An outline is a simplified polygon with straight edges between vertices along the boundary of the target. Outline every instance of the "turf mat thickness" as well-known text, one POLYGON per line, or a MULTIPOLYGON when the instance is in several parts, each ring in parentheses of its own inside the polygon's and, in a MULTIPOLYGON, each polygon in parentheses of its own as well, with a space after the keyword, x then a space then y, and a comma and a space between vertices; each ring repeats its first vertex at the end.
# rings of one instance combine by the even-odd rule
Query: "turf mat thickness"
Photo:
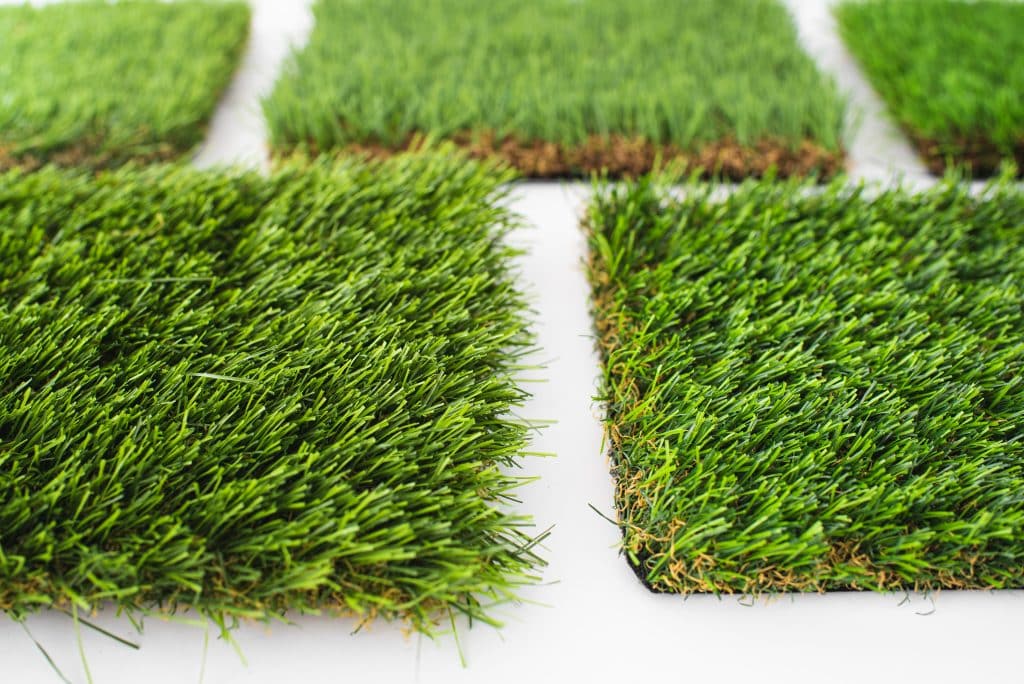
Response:
POLYGON ((625 553, 641 578, 654 590, 674 592, 757 592, 795 590, 1003 587, 1024 586, 1024 198, 1018 190, 992 188, 980 199, 952 183, 919 196, 892 189, 869 199, 862 190, 833 185, 818 193, 794 184, 745 184, 723 200, 706 188, 689 187, 685 199, 672 199, 649 180, 600 193, 590 210, 591 278, 604 371, 603 395, 625 553))
POLYGON ((734 177, 762 174, 774 166, 780 174, 830 174, 842 166, 841 133, 844 105, 835 87, 800 48, 788 13, 776 0, 631 0, 415 0, 319 0, 315 6, 316 24, 308 44, 294 55, 264 106, 274 146, 281 152, 300 145, 322 152, 342 151, 379 155, 418 145, 419 136, 452 139, 478 157, 500 156, 528 176, 557 177, 602 172, 632 175, 648 170, 658 160, 677 159, 694 169, 734 177))
POLYGON ((160 166, 90 174, 51 170, 0 175, 0 564, 0 609, 21 614, 42 606, 112 602, 120 607, 161 612, 187 607, 222 620, 308 610, 405 617, 426 630, 437 610, 455 609, 487 621, 491 603, 506 600, 537 563, 521 518, 502 505, 520 481, 506 472, 523 452, 526 428, 509 413, 525 396, 511 378, 529 340, 502 236, 515 220, 497 204, 505 174, 441 153, 431 157, 282 170, 269 179, 160 166))
POLYGON ((246 3, 188 0, 171 3, 130 0, 114 3, 96 0, 41 6, 0 7, 0 170, 14 166, 35 168, 46 162, 97 167, 113 166, 131 159, 146 161, 165 160, 186 153, 201 140, 205 126, 234 71, 248 34, 249 10, 246 3))

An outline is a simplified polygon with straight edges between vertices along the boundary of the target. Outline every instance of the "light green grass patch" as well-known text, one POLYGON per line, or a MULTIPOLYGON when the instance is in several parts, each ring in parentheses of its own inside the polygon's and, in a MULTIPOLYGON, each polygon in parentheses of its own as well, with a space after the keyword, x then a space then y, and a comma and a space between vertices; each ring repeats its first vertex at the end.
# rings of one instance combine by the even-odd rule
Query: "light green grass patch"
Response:
POLYGON ((130 610, 167 612, 190 608, 224 623, 238 617, 265 618, 291 610, 405 618, 425 631, 440 611, 460 611, 490 621, 492 603, 508 600, 537 566, 525 520, 504 505, 521 480, 507 473, 524 450, 526 426, 509 416, 526 395, 512 379, 530 342, 503 235, 516 221, 499 203, 507 174, 440 153, 386 163, 285 168, 270 178, 160 166, 100 173, 44 171, 0 175, 0 491, 0 609, 18 616, 45 606, 75 605, 84 610, 106 603, 130 610))
POLYGON ((932 170, 940 174, 949 164, 964 165, 979 176, 996 173, 1002 160, 1015 158, 1019 168, 1024 169, 1024 4, 999 0, 964 1, 956 0, 845 0, 836 10, 840 33, 887 104, 894 118, 911 134, 932 170))
POLYGON ((674 200, 649 180, 600 192, 589 214, 594 304, 604 365, 603 391, 625 553, 643 581, 656 591, 757 593, 783 590, 997 588, 1024 586, 1024 228, 1024 195, 1006 186, 977 199, 952 182, 922 195, 888 189, 869 199, 863 190, 835 184, 820 192, 795 184, 745 184, 724 200, 711 199, 712 188, 686 187, 686 199, 674 200))
MULTIPOLYGON (((322 151, 361 143, 400 148, 416 133, 452 139, 493 134, 498 142, 508 137, 526 146, 541 140, 571 149, 587 145, 593 136, 635 138, 688 151, 726 139, 750 148, 765 140, 795 147, 806 140, 838 154, 844 107, 833 84, 821 74, 799 46, 788 13, 774 0, 690 0, 686 2, 598 0, 418 0, 320 0, 315 6, 316 25, 308 44, 294 55, 264 107, 275 147, 286 149, 307 143, 322 151)), ((522 155, 545 154, 533 148, 522 155)))
POLYGON ((249 8, 242 2, 101 2, 89 0, 35 8, 28 6, 0 7, 0 165, 34 167, 48 161, 64 165, 111 166, 132 159, 149 160, 166 159, 185 153, 201 140, 205 126, 234 71, 248 34, 249 8))

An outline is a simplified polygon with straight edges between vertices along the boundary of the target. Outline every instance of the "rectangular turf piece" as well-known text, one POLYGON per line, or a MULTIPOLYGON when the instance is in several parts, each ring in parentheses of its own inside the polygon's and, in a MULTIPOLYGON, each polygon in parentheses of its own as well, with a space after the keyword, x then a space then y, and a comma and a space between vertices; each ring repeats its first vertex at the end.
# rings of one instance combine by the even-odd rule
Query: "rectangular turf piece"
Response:
POLYGON ((511 378, 529 340, 502 236, 515 219, 496 203, 507 175, 449 155, 283 170, 269 179, 160 166, 90 174, 49 169, 0 175, 0 492, 0 609, 19 615, 43 606, 113 604, 132 610, 172 611, 184 607, 223 620, 311 610, 406 618, 426 630, 437 610, 456 609, 487 620, 490 602, 506 600, 537 563, 520 518, 503 506, 518 479, 505 473, 524 449, 526 428, 508 415, 526 397, 511 378))
POLYGON ((633 175, 650 169, 657 159, 683 158, 687 165, 734 178, 761 174, 774 165, 781 174, 833 174, 842 164, 841 133, 845 106, 835 87, 800 48, 788 13, 776 0, 630 0, 374 0, 319 0, 315 6, 316 25, 308 44, 293 57, 264 107, 275 148, 283 154, 294 147, 381 155, 420 144, 422 137, 452 139, 479 157, 500 156, 530 177, 561 177, 605 171, 613 175, 633 175))
POLYGON ((603 395, 625 553, 641 579, 654 591, 752 593, 793 590, 1020 587, 1024 580, 1024 194, 996 187, 980 200, 953 184, 917 196, 893 189, 868 200, 863 190, 832 185, 819 193, 797 184, 745 184, 725 200, 714 200, 708 188, 689 187, 685 200, 671 200, 650 180, 605 192, 596 199, 589 216, 594 304, 604 365, 603 395))
POLYGON ((246 3, 185 1, 171 3, 128 0, 114 4, 89 0, 35 8, 28 6, 0 7, 0 170, 15 166, 33 168, 46 162, 106 168, 133 159, 148 161, 169 159, 185 153, 201 140, 204 128, 233 73, 248 35, 249 11, 246 3))
POLYGON ((1024 3, 985 0, 965 2, 955 0, 845 1, 836 10, 841 34, 898 122, 912 138, 931 170, 940 175, 950 164, 961 165, 976 176, 995 174, 1003 160, 1015 160, 1019 169, 1024 169, 1024 3))

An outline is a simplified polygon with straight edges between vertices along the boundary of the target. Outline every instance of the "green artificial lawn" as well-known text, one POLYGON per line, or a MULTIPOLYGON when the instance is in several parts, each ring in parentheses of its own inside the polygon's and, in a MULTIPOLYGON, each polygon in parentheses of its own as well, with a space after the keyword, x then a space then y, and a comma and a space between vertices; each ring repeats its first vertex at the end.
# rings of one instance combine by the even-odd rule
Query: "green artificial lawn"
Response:
POLYGON ((114 4, 88 1, 33 8, 28 6, 0 7, 0 169, 13 166, 36 167, 48 161, 63 165, 112 166, 133 158, 148 161, 171 158, 188 151, 201 140, 205 126, 234 71, 248 33, 249 8, 243 3, 185 1, 172 3, 127 1, 114 4))
POLYGON ((269 179, 160 166, 100 173, 44 171, 0 175, 0 492, 0 609, 18 616, 42 607, 73 604, 85 610, 106 601, 130 610, 169 612, 189 607, 224 624, 237 617, 264 618, 290 609, 405 618, 427 630, 438 611, 458 610, 488 621, 490 606, 530 579, 536 560, 521 519, 503 505, 521 479, 506 473, 524 449, 526 426, 508 416, 526 396, 511 379, 529 340, 502 236, 515 221, 498 203, 507 175, 448 155, 384 163, 284 169, 269 179))
POLYGON ((714 200, 711 189, 689 186, 686 199, 671 200, 650 180, 601 193, 589 213, 594 303, 604 366, 603 390, 625 552, 640 577, 654 590, 677 592, 747 592, 794 590, 1009 587, 1024 586, 1024 208, 1021 191, 993 188, 980 200, 952 183, 920 196, 893 189, 868 200, 863 190, 833 185, 819 193, 795 184, 745 184, 725 200, 714 200))
POLYGON ((836 10, 841 34, 890 108, 893 117, 909 132, 934 173, 941 173, 949 163, 964 165, 976 175, 988 175, 996 171, 1003 159, 1016 159, 1019 168, 1024 170, 1024 3, 993 1, 922 0, 845 1, 836 10))
POLYGON ((656 155, 686 155, 692 165, 722 166, 729 175, 764 172, 772 163, 783 172, 835 171, 841 162, 840 136, 845 107, 834 86, 799 47, 788 13, 774 0, 634 0, 415 0, 319 0, 315 6, 316 25, 308 44, 293 57, 264 107, 274 144, 280 151, 307 145, 318 151, 359 148, 378 154, 415 144, 415 135, 455 139, 480 156, 499 155, 530 176, 557 176, 600 170, 633 174, 650 168, 656 155))

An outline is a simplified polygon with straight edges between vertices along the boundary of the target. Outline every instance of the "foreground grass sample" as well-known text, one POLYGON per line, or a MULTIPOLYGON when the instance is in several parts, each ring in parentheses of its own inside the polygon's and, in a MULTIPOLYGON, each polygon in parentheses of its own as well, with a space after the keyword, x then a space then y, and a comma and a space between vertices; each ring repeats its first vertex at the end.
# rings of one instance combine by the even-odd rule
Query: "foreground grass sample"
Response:
POLYGON ((907 130, 932 171, 940 175, 950 162, 964 166, 978 176, 992 175, 1004 159, 1015 159, 1020 169, 1024 169, 1024 5, 1017 2, 937 0, 847 1, 836 9, 841 34, 898 122, 907 130))
POLYGON ((282 153, 296 146, 380 155, 419 144, 420 136, 453 139, 480 157, 500 156, 531 177, 567 176, 605 170, 613 174, 636 174, 650 169, 657 158, 681 157, 691 166, 733 177, 761 174, 773 164, 784 174, 832 173, 841 165, 840 133, 844 108, 835 88, 799 48, 788 14, 775 0, 690 0, 686 2, 599 0, 529 0, 485 2, 474 0, 321 0, 315 5, 316 25, 308 45, 294 56, 264 107, 275 147, 282 153))
POLYGON ((244 3, 180 2, 168 3, 127 1, 114 4, 89 1, 34 8, 28 6, 0 7, 0 169, 15 166, 34 168, 48 161, 63 165, 112 166, 133 159, 151 161, 171 158, 188 151, 202 139, 204 126, 233 73, 248 33, 249 9, 244 3))
POLYGON ((818 195, 794 184, 748 184, 720 203, 695 186, 684 201, 670 200, 648 181, 600 195, 590 213, 593 292, 605 373, 603 390, 625 552, 641 579, 654 590, 674 592, 750 592, 792 590, 1005 587, 1024 585, 1024 265, 1024 195, 998 189, 979 201, 953 185, 919 196, 889 190, 872 199, 836 184, 818 195))
POLYGON ((461 610, 486 620, 489 602, 505 600, 537 562, 520 527, 527 523, 501 506, 519 480, 503 473, 523 450, 526 428, 507 417, 524 396, 510 377, 528 341, 501 236, 513 219, 495 203, 506 175, 452 158, 397 160, 383 164, 285 170, 269 180, 162 167, 108 172, 96 178, 51 170, 0 176, 0 492, 0 609, 19 615, 43 606, 110 602, 128 609, 167 611, 188 607, 219 620, 310 610, 404 617, 425 630, 438 609, 461 610))

